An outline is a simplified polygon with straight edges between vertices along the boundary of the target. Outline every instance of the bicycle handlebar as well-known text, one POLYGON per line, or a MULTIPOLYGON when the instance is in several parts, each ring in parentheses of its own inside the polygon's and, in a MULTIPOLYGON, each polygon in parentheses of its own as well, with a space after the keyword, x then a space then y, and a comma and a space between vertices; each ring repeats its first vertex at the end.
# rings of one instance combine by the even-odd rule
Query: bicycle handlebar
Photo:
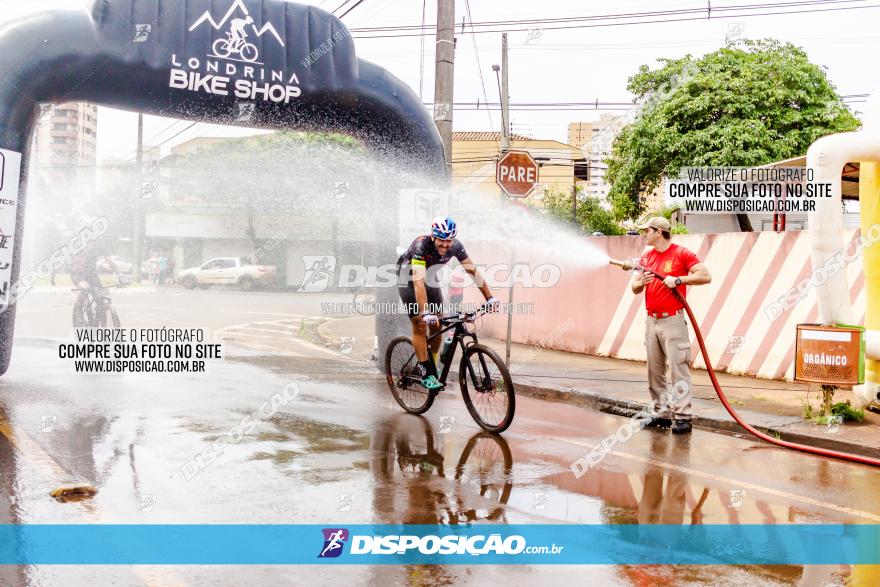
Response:
POLYGON ((488 313, 490 313, 489 304, 485 304, 476 310, 470 312, 453 314, 439 317, 440 323, 447 324, 452 324, 458 322, 467 322, 472 321, 478 317, 488 313))

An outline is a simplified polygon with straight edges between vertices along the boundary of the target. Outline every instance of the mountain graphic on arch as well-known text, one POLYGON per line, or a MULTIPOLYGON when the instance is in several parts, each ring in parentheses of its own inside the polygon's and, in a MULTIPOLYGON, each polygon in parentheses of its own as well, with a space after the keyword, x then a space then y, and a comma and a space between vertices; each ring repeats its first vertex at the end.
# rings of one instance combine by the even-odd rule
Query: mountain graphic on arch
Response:
MULTIPOLYGON (((242 0, 235 0, 225 14, 219 21, 215 21, 209 9, 207 10, 189 27, 188 31, 193 31, 206 21, 216 30, 222 29, 230 19, 238 13, 245 17, 250 16, 248 9, 242 0)), ((262 37, 266 32, 270 32, 277 40, 282 47, 286 46, 276 29, 271 22, 266 22, 259 30, 254 23, 251 26, 258 37, 262 37)))

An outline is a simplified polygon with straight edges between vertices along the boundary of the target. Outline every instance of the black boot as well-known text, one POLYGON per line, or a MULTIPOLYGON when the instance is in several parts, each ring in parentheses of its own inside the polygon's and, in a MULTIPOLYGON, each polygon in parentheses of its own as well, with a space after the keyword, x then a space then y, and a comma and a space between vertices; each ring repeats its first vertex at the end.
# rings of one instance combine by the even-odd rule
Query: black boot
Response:
POLYGON ((690 420, 684 420, 676 419, 672 425, 671 430, 672 434, 689 434, 692 430, 692 426, 690 420))

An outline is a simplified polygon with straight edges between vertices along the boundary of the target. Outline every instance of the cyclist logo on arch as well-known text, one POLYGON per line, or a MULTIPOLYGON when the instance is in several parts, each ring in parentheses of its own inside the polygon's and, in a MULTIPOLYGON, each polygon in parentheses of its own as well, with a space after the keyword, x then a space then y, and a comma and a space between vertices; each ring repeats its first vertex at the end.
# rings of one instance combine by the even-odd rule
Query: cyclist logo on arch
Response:
POLYGON ((241 59, 247 62, 256 62, 259 56, 258 50, 256 45, 247 42, 248 34, 245 28, 248 25, 253 25, 253 18, 249 15, 244 18, 235 18, 230 21, 230 30, 226 33, 228 38, 215 41, 212 47, 215 55, 222 58, 228 58, 232 55, 239 55, 241 59))

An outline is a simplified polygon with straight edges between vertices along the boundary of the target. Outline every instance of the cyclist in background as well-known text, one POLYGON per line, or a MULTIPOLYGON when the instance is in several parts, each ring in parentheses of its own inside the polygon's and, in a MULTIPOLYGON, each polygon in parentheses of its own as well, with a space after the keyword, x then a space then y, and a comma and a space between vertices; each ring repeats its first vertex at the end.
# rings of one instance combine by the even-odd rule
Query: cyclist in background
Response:
POLYGON ((497 309, 499 303, 467 254, 461 242, 456 239, 457 229, 455 221, 449 217, 440 217, 433 222, 430 234, 417 237, 397 261, 398 291, 412 324, 412 342, 419 364, 419 373, 423 387, 432 391, 442 389, 443 385, 437 379, 436 357, 442 337, 434 337, 431 346, 431 359, 428 355, 428 329, 433 334, 438 331, 440 326, 438 314, 442 311, 443 299, 435 271, 428 271, 431 267, 444 265, 454 257, 461 263, 461 267, 473 278, 492 310, 497 309))
POLYGON ((74 306, 79 314, 87 291, 91 290, 93 295, 99 300, 99 291, 103 288, 97 270, 97 262, 102 256, 118 281, 120 280, 118 267, 112 258, 109 250, 99 241, 92 241, 81 251, 73 255, 70 262, 71 272, 71 280, 81 291, 74 306))

